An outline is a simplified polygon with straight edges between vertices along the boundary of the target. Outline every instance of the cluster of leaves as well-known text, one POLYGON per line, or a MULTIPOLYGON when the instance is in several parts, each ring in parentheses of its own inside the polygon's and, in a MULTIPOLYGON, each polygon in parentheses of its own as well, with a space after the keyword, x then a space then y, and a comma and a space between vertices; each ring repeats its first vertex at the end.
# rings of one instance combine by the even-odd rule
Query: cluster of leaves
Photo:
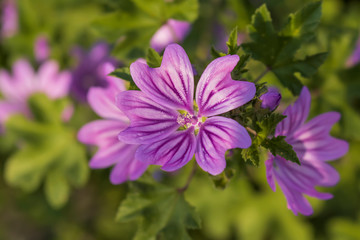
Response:
POLYGON ((78 143, 76 139, 76 132, 72 129, 64 125, 62 119, 62 114, 65 108, 69 107, 69 103, 66 99, 54 100, 49 99, 45 94, 33 94, 28 101, 28 105, 31 111, 33 119, 29 119, 22 115, 13 115, 6 123, 6 128, 7 134, 16 134, 20 149, 7 160, 5 168, 5 179, 9 185, 20 188, 25 191, 32 192, 39 188, 44 179, 44 188, 46 197, 50 205, 55 208, 60 208, 67 202, 70 192, 70 185, 76 187, 80 187, 84 185, 88 178, 89 172, 86 155, 83 146, 78 143))
POLYGON ((127 0, 122 4, 121 8, 115 11, 104 15, 95 20, 93 24, 94 28, 98 31, 101 37, 105 38, 111 42, 117 42, 114 51, 115 54, 126 59, 134 59, 139 57, 143 57, 145 52, 149 45, 150 40, 154 33, 170 18, 184 21, 193 22, 198 16, 198 0, 177 0, 173 1, 155 0, 127 0))
POLYGON ((297 95, 301 92, 302 85, 296 73, 300 73, 304 77, 310 78, 323 63, 327 57, 327 53, 319 53, 314 55, 308 56, 303 59, 297 59, 296 54, 303 44, 312 40, 315 36, 315 31, 320 21, 321 15, 321 2, 314 2, 307 5, 302 9, 290 15, 286 24, 280 31, 276 31, 273 26, 271 17, 266 5, 262 5, 255 13, 252 17, 252 23, 248 29, 252 42, 242 44, 242 47, 246 53, 251 54, 252 58, 261 62, 266 65, 267 69, 271 70, 277 77, 282 84, 290 90, 293 94, 297 95))
POLYGON ((116 219, 120 222, 125 222, 133 220, 138 220, 139 222, 137 231, 134 240, 157 239, 174 239, 185 240, 190 239, 186 229, 196 229, 200 228, 200 219, 195 210, 184 198, 183 192, 173 188, 157 183, 150 179, 145 177, 135 182, 130 182, 130 189, 126 199, 122 203, 117 213, 116 219))

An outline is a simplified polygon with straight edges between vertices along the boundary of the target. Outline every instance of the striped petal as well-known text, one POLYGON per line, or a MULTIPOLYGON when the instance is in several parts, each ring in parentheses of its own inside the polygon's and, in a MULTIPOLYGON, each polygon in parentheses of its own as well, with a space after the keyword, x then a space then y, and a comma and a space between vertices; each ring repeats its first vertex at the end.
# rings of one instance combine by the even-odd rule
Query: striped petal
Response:
POLYGON ((155 102, 142 92, 138 91, 125 91, 117 95, 117 105, 127 116, 130 120, 130 126, 124 131, 119 134, 119 139, 127 143, 136 144, 147 144, 162 140, 172 134, 180 126, 177 122, 177 118, 179 114, 177 111, 169 109, 155 102))
POLYGON ((174 171, 182 167, 191 160, 195 152, 196 146, 196 141, 193 128, 190 128, 184 131, 177 131, 168 137, 162 140, 152 144, 145 145, 141 145, 136 153, 136 158, 143 162, 157 165, 161 165, 163 170, 168 171, 174 171))
POLYGON ((216 175, 220 173, 224 170, 226 163, 225 158, 225 154, 226 150, 233 148, 248 148, 251 144, 251 139, 245 128, 238 123, 234 120, 228 118, 220 117, 213 117, 206 120, 200 128, 199 133, 197 137, 196 159, 199 165, 203 170, 208 172, 213 175, 216 175))
POLYGON ((112 184, 120 184, 128 180, 132 181, 138 179, 146 170, 148 166, 148 164, 141 162, 134 158, 135 151, 133 151, 132 156, 132 158, 123 159, 117 163, 113 169, 112 170, 110 176, 110 180, 112 184))
POLYGON ((340 118, 340 114, 335 112, 329 112, 320 115, 314 118, 302 126, 295 132, 291 138, 289 143, 293 146, 295 151, 305 160, 313 161, 317 160, 324 161, 334 160, 341 157, 347 153, 349 147, 347 142, 339 139, 334 138, 330 136, 330 131, 332 127, 340 118))
POLYGON ((78 137, 79 141, 86 144, 90 144, 100 146, 106 146, 110 145, 115 142, 118 142, 118 134, 129 126, 126 122, 110 120, 95 120, 85 125, 80 129, 78 133, 78 137))
POLYGON ((308 202, 304 197, 304 194, 320 199, 324 199, 324 200, 332 198, 332 194, 319 192, 314 188, 317 186, 322 186, 326 187, 335 185, 339 180, 339 174, 331 166, 324 162, 318 161, 311 161, 301 160, 301 166, 297 165, 296 163, 290 162, 280 157, 274 157, 270 154, 269 160, 266 161, 267 178, 270 186, 274 191, 275 189, 274 177, 276 179, 287 200, 289 209, 293 211, 295 215, 299 212, 304 215, 308 215, 312 214, 312 209, 308 202))
POLYGON ((196 99, 199 109, 198 116, 212 116, 224 113, 241 106, 249 101, 254 97, 256 90, 254 83, 242 81, 234 81, 231 77, 231 73, 239 60, 239 56, 235 55, 230 55, 222 57, 216 59, 209 64, 202 75, 197 86, 196 93, 196 99))
POLYGON ((311 100, 311 96, 309 91, 307 87, 303 87, 303 88, 300 95, 293 105, 288 106, 286 110, 285 110, 283 114, 287 116, 287 117, 278 124, 276 128, 276 136, 281 135, 287 136, 287 141, 289 142, 292 137, 292 134, 299 129, 302 124, 304 123, 308 116, 310 107, 311 100))
POLYGON ((193 111, 193 100, 194 84, 193 71, 188 57, 183 48, 176 44, 170 44, 165 50, 161 66, 158 68, 152 69, 141 61, 137 61, 130 66, 130 71, 136 85, 153 100, 158 103, 169 108, 177 110, 186 110, 192 113, 193 111))

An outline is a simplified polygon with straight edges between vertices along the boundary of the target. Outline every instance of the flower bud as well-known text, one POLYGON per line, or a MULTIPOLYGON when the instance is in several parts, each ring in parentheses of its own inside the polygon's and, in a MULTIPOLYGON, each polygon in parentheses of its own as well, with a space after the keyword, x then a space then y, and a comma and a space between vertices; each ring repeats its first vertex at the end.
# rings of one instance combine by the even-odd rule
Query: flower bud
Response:
POLYGON ((272 111, 279 105, 281 99, 281 95, 277 89, 275 88, 270 87, 269 89, 268 87, 268 92, 267 92, 260 97, 261 102, 262 100, 261 106, 262 108, 266 108, 272 111))

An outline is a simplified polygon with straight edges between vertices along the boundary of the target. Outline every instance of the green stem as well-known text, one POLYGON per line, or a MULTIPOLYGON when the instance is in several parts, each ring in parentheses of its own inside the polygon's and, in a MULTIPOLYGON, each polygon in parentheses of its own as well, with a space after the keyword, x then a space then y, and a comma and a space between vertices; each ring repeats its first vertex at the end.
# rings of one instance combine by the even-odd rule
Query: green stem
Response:
POLYGON ((193 178, 195 174, 197 169, 197 164, 195 160, 194 163, 194 164, 192 169, 190 175, 189 175, 185 185, 182 187, 176 190, 180 193, 184 193, 182 192, 186 191, 190 184, 192 179, 193 178))
POLYGON ((254 81, 254 83, 256 83, 270 71, 272 69, 269 67, 267 67, 264 72, 261 73, 254 81))

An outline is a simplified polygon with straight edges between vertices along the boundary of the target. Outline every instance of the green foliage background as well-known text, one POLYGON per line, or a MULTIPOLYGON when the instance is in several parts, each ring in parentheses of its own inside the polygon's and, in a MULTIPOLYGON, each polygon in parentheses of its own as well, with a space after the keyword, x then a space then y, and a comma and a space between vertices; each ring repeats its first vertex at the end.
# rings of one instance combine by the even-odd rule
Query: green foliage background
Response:
MULTIPOLYGON (((157 167, 153 167, 142 182, 113 186, 108 179, 110 169, 86 171, 84 151, 81 146, 76 146, 75 131, 85 123, 96 117, 88 107, 80 104, 75 106, 75 115, 69 126, 57 126, 56 119, 43 121, 47 139, 51 139, 58 148, 50 147, 44 155, 67 149, 76 155, 76 168, 80 177, 74 180, 68 172, 70 167, 64 163, 49 170, 56 172, 47 176, 39 172, 39 178, 46 179, 45 183, 35 179, 32 193, 23 192, 27 185, 8 186, 10 181, 20 182, 4 175, 9 156, 18 164, 25 160, 21 157, 37 150, 35 144, 26 144, 27 148, 15 154, 16 134, 9 134, 0 137, 0 167, 3 176, 0 180, 0 239, 54 240, 132 239, 138 228, 137 239, 146 239, 152 231, 160 231, 159 239, 238 239, 254 240, 259 239, 316 239, 345 240, 360 239, 360 64, 350 68, 344 64, 354 49, 360 27, 360 2, 355 0, 324 0, 322 4, 322 17, 317 30, 310 27, 297 29, 297 24, 302 25, 301 21, 287 27, 288 15, 302 8, 310 0, 175 0, 172 6, 169 1, 141 0, 19 0, 20 32, 12 38, 0 40, 0 68, 9 68, 16 58, 25 56, 33 61, 33 42, 40 33, 50 39, 51 57, 58 60, 64 69, 76 65, 69 52, 76 44, 86 48, 100 40, 107 41, 113 48, 112 55, 121 60, 126 67, 137 57, 145 57, 151 36, 170 17, 194 22, 190 33, 182 45, 200 74, 211 59, 211 46, 216 44, 221 35, 214 25, 223 25, 227 34, 237 25, 239 32, 246 35, 244 48, 239 50, 253 54, 247 66, 249 70, 244 76, 255 80, 267 67, 273 68, 260 80, 280 88, 284 101, 277 111, 281 111, 295 99, 291 92, 298 93, 298 81, 308 86, 312 92, 311 117, 327 111, 339 111, 342 115, 341 121, 331 130, 334 136, 345 139, 350 142, 350 151, 345 157, 331 164, 340 172, 341 179, 338 185, 324 190, 334 193, 334 198, 328 201, 310 200, 315 212, 311 217, 295 216, 286 207, 285 198, 279 188, 274 194, 268 185, 265 176, 264 156, 260 152, 259 168, 244 162, 228 162, 235 170, 235 174, 226 172, 221 179, 213 179, 199 169, 189 187, 184 193, 178 193, 168 186, 179 187, 184 185, 192 167, 191 163, 177 173, 159 172, 157 167), (269 34, 278 47, 273 49, 250 42, 263 41, 249 25, 253 14, 264 2, 269 10, 273 26, 269 34), (298 67, 299 61, 305 61, 307 56, 318 56, 324 63, 316 73, 310 70, 294 76, 284 66, 298 67), (135 189, 144 189, 145 193, 139 197, 137 205, 140 212, 159 217, 155 219, 139 218, 139 212, 129 212, 126 206, 137 193, 135 189), (266 51, 277 53, 284 48, 282 40, 294 37, 292 45, 285 48, 288 55, 270 59, 268 54, 262 55, 266 51), (154 187, 147 180, 153 176, 159 177, 164 185, 154 187), (153 201, 156 196, 155 211, 143 202, 153 201), (296 48, 296 40, 307 41, 301 48, 296 48), (63 145, 58 143, 59 138, 68 139, 63 145), (57 183, 56 192, 52 191, 52 183, 57 183), (201 221, 195 216, 193 206, 199 214, 201 221), (327 57, 317 54, 328 51, 327 57), (60 134, 58 139, 51 135, 60 134), (285 83, 290 89, 281 86, 285 83), (124 205, 118 209, 121 201, 124 205), (213 182, 221 187, 216 188, 213 182)), ((26 120, 15 117, 8 127, 16 131, 20 126, 15 124, 26 120)), ((49 166, 40 159, 33 159, 42 170, 49 166)), ((31 172, 34 164, 25 165, 18 171, 31 172)), ((31 101, 41 103, 44 96, 36 95, 31 101)), ((54 103, 53 109, 62 107, 64 103, 54 103)), ((261 7, 260 14, 268 19, 265 10, 261 7)), ((21 182, 32 183, 25 178, 21 182)), ((228 40, 224 37, 223 44, 228 40)))

